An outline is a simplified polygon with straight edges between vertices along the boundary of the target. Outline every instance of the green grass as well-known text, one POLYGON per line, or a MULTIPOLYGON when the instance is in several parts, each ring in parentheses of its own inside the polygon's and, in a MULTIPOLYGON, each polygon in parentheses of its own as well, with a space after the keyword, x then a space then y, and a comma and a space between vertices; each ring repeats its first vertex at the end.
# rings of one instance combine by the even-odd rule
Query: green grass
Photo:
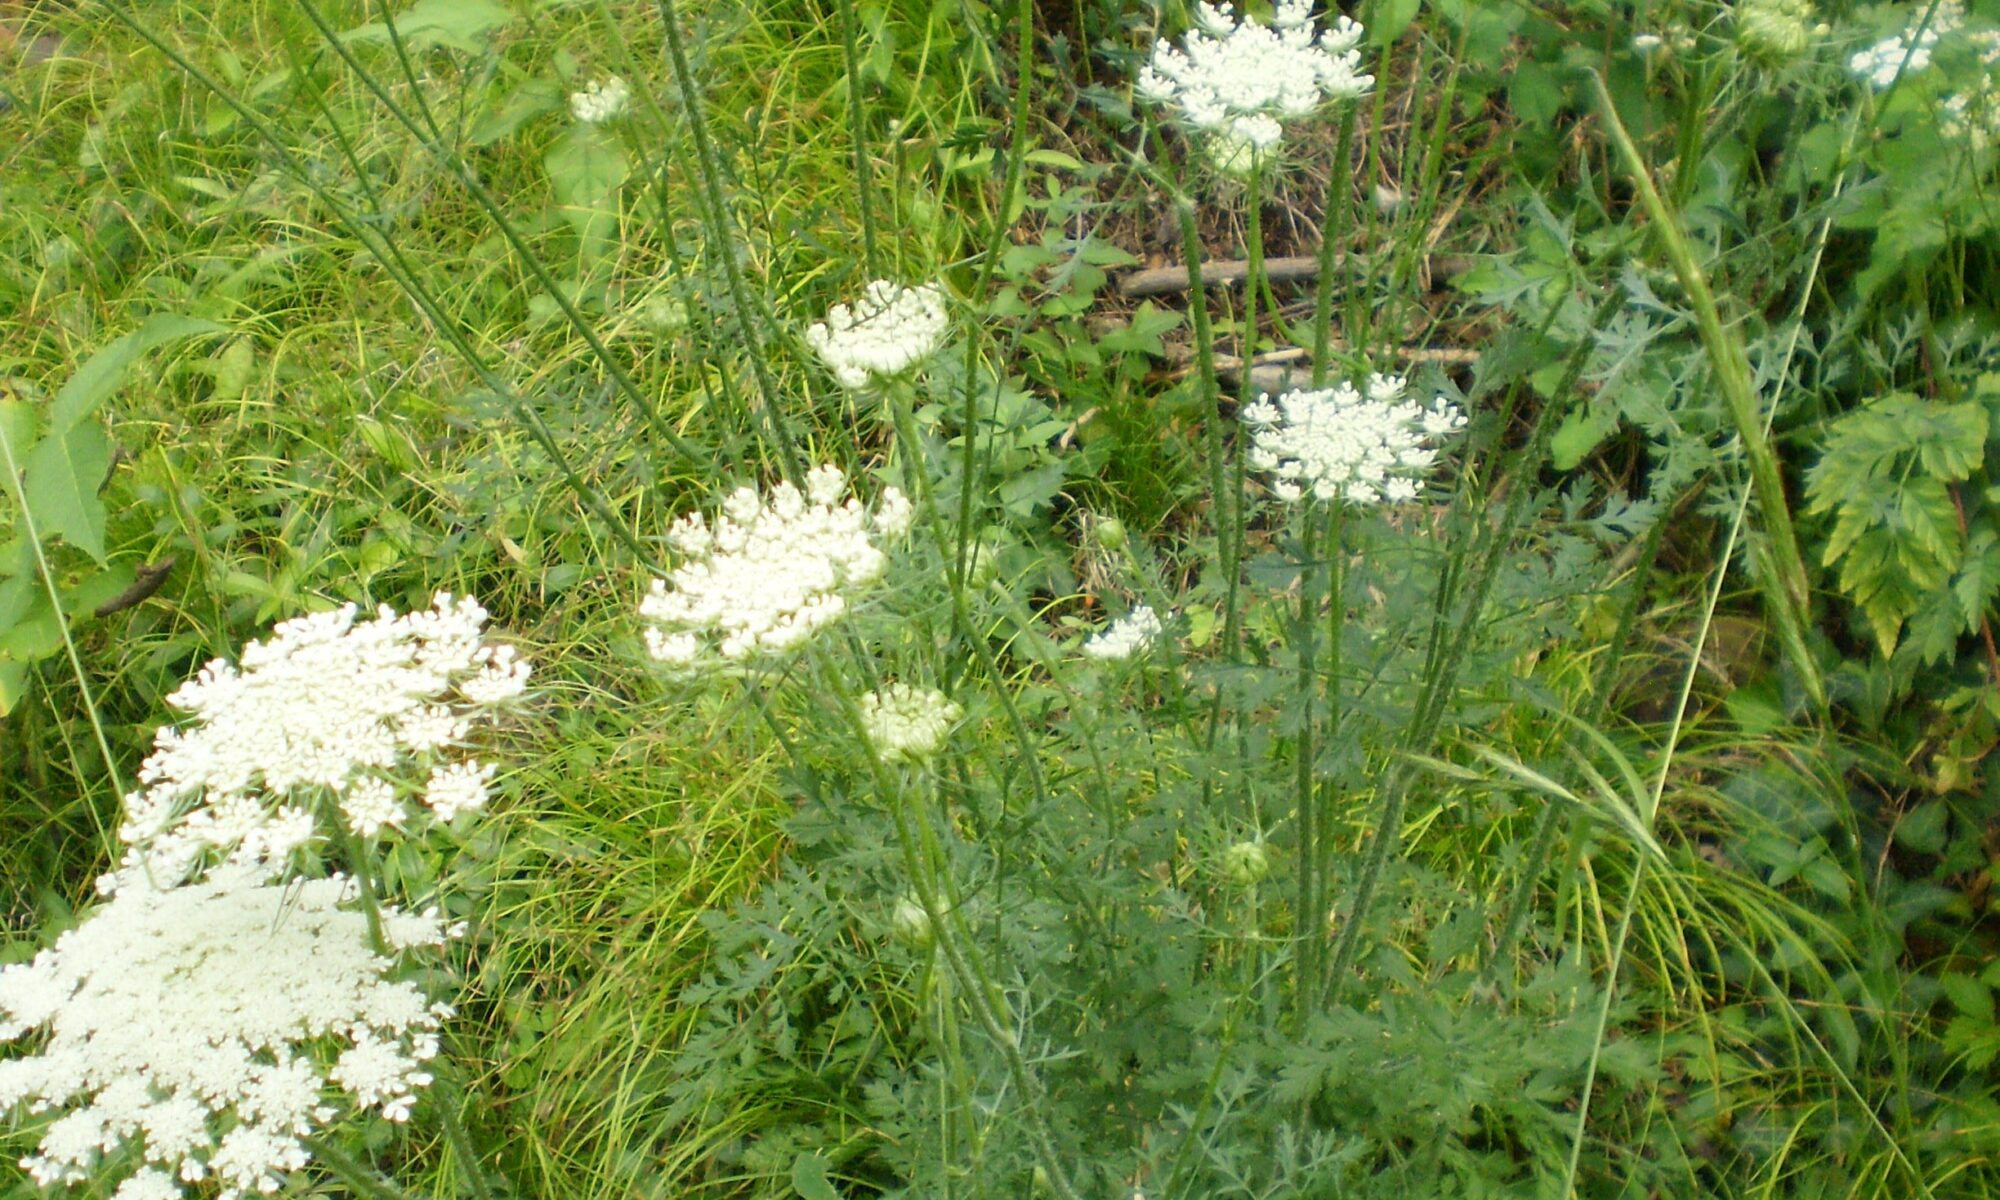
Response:
MULTIPOLYGON (((358 44, 360 59, 398 105, 430 105, 446 148, 494 199, 490 210, 369 90, 290 3, 138 5, 149 29, 256 109, 287 155, 119 22, 47 3, 28 18, 61 38, 57 54, 0 76, 0 396, 39 404, 101 346, 158 311, 202 316, 227 328, 152 351, 109 408, 120 458, 107 484, 114 563, 175 563, 156 595, 75 627, 99 711, 129 772, 179 681, 286 615, 348 601, 419 606, 437 589, 476 594, 537 665, 538 711, 506 732, 505 802, 456 869, 469 938, 453 1048, 474 1096, 466 1119, 515 1193, 560 1199, 785 1193, 798 1155, 817 1153, 859 1195, 885 1184, 896 1142, 859 1080, 883 1060, 930 1082, 978 1075, 976 1022, 937 1026, 936 978, 867 957, 871 896, 788 876, 787 822, 820 784, 769 742, 754 693, 678 696, 644 668, 632 611, 668 520, 731 484, 779 471, 756 406, 775 405, 812 459, 889 470, 890 424, 826 382, 795 333, 866 280, 840 24, 827 6, 753 2, 690 13, 696 70, 729 185, 730 247, 703 230, 694 153, 652 5, 592 3, 515 14, 486 55, 419 52, 409 80, 387 46, 358 44), (645 93, 619 132, 633 175, 594 235, 557 201, 547 167, 571 85, 614 71, 645 93), (761 897, 817 895, 826 908, 771 917, 771 980, 733 991, 761 897), (734 1017, 745 1027, 739 1087, 721 1091, 675 1065, 734 1017), (731 254, 771 323, 769 344, 749 345, 730 315, 724 265, 731 254), (544 271, 607 350, 602 356, 548 294, 544 271), (401 256, 390 270, 372 251, 382 230, 401 256)), ((1779 1196, 1989 1195, 1991 1172, 1950 1121, 1977 1122, 1976 1079, 1938 1051, 1935 972, 1979 950, 1975 935, 1926 960, 1881 869, 1892 851, 1855 807, 1856 778, 1884 779, 1882 741, 1769 715, 1782 658, 1771 635, 1696 680, 1690 717, 1666 767, 1647 859, 1614 825, 1575 810, 1556 818, 1549 863, 1523 861, 1546 797, 1441 775, 1383 814, 1375 782, 1401 760, 1369 747, 1326 812, 1344 886, 1384 846, 1386 901, 1354 929, 1367 1019, 1464 978, 1525 870, 1540 871, 1525 935, 1477 986, 1553 1027, 1595 1008, 1596 992, 1551 997, 1546 979, 1597 980, 1620 953, 1578 1193, 1779 1196)), ((1138 743, 1144 722, 1091 730, 1028 627, 1092 612, 1082 600, 1148 585, 1082 536, 1101 513, 1130 516, 1144 560, 1176 594, 1229 551, 1193 532, 1226 518, 1198 464, 1222 414, 1167 386, 1156 363, 1080 349, 1134 309, 1102 286, 1067 291, 1007 260, 999 276, 1045 326, 1000 319, 975 356, 1021 372, 1089 463, 1005 533, 1004 571, 1035 562, 1013 609, 979 609, 989 667, 946 666, 1022 699, 1038 737, 1138 743)), ((1489 357, 1562 357, 1493 307, 1407 293, 1423 252, 1479 252, 1528 242, 1514 191, 1549 154, 1585 218, 1605 173, 1573 146, 1529 147, 1461 34, 1428 15, 1392 51, 1350 164, 1316 138, 1282 207, 1348 204, 1355 248, 1378 248, 1399 300, 1371 309, 1360 285, 1332 299, 1354 346, 1475 342, 1489 357)), ((1509 662, 1471 661, 1483 718, 1406 749, 1475 765, 1473 745, 1547 769, 1585 716, 1606 738, 1588 757, 1613 780, 1617 755, 1650 783, 1668 739, 1648 692, 1669 692, 1712 632, 1699 608, 1724 520, 1704 511, 1648 579, 1595 559, 1538 593, 1567 550, 1546 506, 1502 562, 1494 604, 1509 662), (1640 585, 1632 651, 1609 663, 1598 624, 1640 585)), ((1011 72, 1000 11, 908 1, 864 13, 860 38, 881 276, 972 280, 997 210, 1011 72)), ((13 957, 66 921, 110 856, 119 798, 89 738, 78 680, 53 656, 0 727, 0 904, 13 957)), ((1136 148, 1106 116, 1121 83, 1091 92, 1042 44, 1028 138, 1090 165, 1032 164, 1013 241, 1068 255, 1087 240, 1179 253, 1160 179, 1106 179, 1136 148)), ((1080 751, 1030 804, 1148 813, 1213 786, 1213 762, 1166 748, 1115 785, 1080 751)), ((1488 398, 1520 404, 1442 524, 1482 531, 1542 470, 1513 474, 1557 375, 1524 371, 1488 398)), ((1437 562, 1413 555, 1352 616, 1355 673, 1424 645, 1437 562)), ((453 1195, 464 1177, 423 1125, 383 1162, 414 1195, 453 1195)), ((1197 714, 1243 773, 1278 704, 1197 714)), ((1546 252, 1573 283, 1641 246, 1622 225, 1546 252)), ((1097 5, 1041 19, 1138 54, 1153 31, 1097 5)), ((1283 662, 1295 636, 1280 604, 1245 625, 1243 662, 1283 662)), ((968 1104, 935 1120, 974 1163, 1006 1143, 968 1104)), ((1223 842, 1191 822, 1153 870, 1178 884, 1223 842)), ((963 792, 1017 752, 992 704, 963 792)), ((827 715, 797 697, 774 700, 768 727, 825 732, 827 715)), ((1224 210, 1196 230, 1215 257, 1239 252, 1242 220, 1224 210)), ((1290 773, 1259 799, 1238 825, 1282 826, 1290 773)), ((1235 350, 1247 301, 1213 288, 1217 334, 1235 350)), ((1253 976, 1257 955, 1217 936, 1195 956, 1253 976)), ((1283 530, 1244 530, 1252 568, 1270 572, 1283 530)), ((1027 820, 966 805, 948 834, 1027 820)), ((1502 1157, 1529 1136, 1475 1105, 1502 1157)), ((1310 323, 1310 290, 1274 292, 1292 326, 1310 323)), ((1747 594, 1730 592, 1724 618, 1761 630, 1747 594)), ((373 20, 369 4, 327 6, 336 29, 373 20)), ((1275 943, 1291 929, 1274 908, 1246 919, 1275 943)), ((1615 442, 1584 466, 1609 481, 1621 474, 1615 442)), ((61 582, 85 580, 90 564, 59 547, 61 582)), ((1008 449, 1032 465, 1053 439, 1026 435, 1008 449)), ((1172 902, 1227 904, 1193 883, 1172 902)), ((1078 999, 1079 1027, 1111 1007, 1078 999)))

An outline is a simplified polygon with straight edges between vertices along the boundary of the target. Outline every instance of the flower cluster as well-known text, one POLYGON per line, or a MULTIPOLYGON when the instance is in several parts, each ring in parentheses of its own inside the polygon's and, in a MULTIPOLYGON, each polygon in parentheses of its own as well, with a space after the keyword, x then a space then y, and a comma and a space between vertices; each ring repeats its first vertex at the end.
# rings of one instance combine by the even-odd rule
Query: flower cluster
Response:
POLYGON ((909 528, 913 509, 899 490, 886 488, 872 514, 847 493, 847 476, 830 464, 810 471, 805 494, 788 482, 775 486, 767 499, 748 487, 736 489, 712 524, 694 513, 674 525, 668 539, 686 559, 667 579, 655 580, 639 611, 649 625, 645 634, 651 657, 679 671, 697 671, 792 648, 848 611, 845 591, 876 580, 887 564, 877 540, 899 537, 909 528))
POLYGON ((1086 656, 1101 660, 1121 660, 1128 659, 1151 647, 1162 632, 1162 622, 1150 606, 1139 606, 1087 641, 1081 650, 1086 656))
POLYGON ((942 290, 934 284, 907 288, 883 279, 867 284, 862 300, 852 307, 836 303, 823 322, 810 326, 805 338, 845 388, 856 389, 866 386, 872 378, 893 376, 924 360, 937 348, 947 329, 948 319, 942 290))
MULTIPOLYGON (((48 1029, 40 1054, 0 1062, 0 1111, 25 1103, 30 1113, 70 1108, 44 1130, 37 1152, 21 1163, 40 1184, 83 1182, 102 1159, 134 1146, 135 1169, 116 1191, 116 1200, 176 1200, 183 1184, 213 1181, 222 1200, 279 1190, 282 1172, 303 1167, 309 1155, 300 1139, 338 1114, 328 1089, 342 1091, 349 1107, 402 1121, 410 1114, 414 1092, 432 1079, 422 1065, 437 1052, 436 1025, 451 1010, 429 1003, 414 984, 389 979, 392 962, 373 949, 367 917, 348 907, 356 887, 343 877, 275 884, 251 866, 224 865, 197 881, 158 891, 141 881, 123 889, 32 961, 0 969, 0 1041, 48 1029)), ((381 913, 382 938, 394 950, 439 945, 450 934, 433 913, 414 915, 390 908, 381 913)))
POLYGON ((1296 500, 1307 494, 1320 500, 1362 504, 1413 499, 1422 488, 1422 476, 1434 462, 1438 450, 1425 443, 1452 433, 1466 423, 1456 406, 1439 397, 1427 408, 1405 397, 1407 383, 1402 376, 1371 375, 1365 394, 1349 384, 1318 390, 1293 390, 1273 401, 1265 394, 1242 413, 1253 437, 1249 463, 1276 476, 1272 488, 1281 499, 1296 500))
POLYGON ((194 719, 188 726, 161 728, 139 774, 143 789, 128 796, 120 836, 130 849, 118 871, 99 884, 107 894, 141 873, 162 887, 182 880, 212 852, 276 868, 317 831, 316 799, 331 798, 348 827, 365 838, 407 824, 413 799, 437 821, 484 805, 490 768, 454 757, 472 726, 525 689, 530 669, 511 647, 486 643, 480 638, 488 613, 474 600, 440 593, 431 609, 399 616, 386 606, 365 622, 354 605, 281 622, 268 640, 248 646, 237 665, 215 659, 167 699, 194 719))
POLYGON ((569 103, 572 114, 577 121, 587 124, 597 124, 614 119, 626 111, 630 98, 630 89, 621 77, 614 75, 600 81, 593 81, 583 90, 571 94, 569 103))
POLYGON ((915 688, 905 684, 892 684, 882 691, 866 694, 860 701, 862 719, 869 741, 882 761, 888 763, 921 761, 935 754, 953 725, 963 716, 961 707, 936 690, 915 688))
POLYGON ((1939 0, 1930 22, 1920 30, 1914 27, 1882 39, 1868 48, 1851 56, 1848 66, 1851 72, 1866 81, 1876 90, 1885 90, 1893 85, 1899 74, 1913 74, 1926 70, 1930 65, 1932 53, 1941 37, 1955 31, 1963 23, 1964 11, 1958 0, 1939 0))
POLYGON ((1244 146, 1257 153, 1271 150, 1283 136, 1282 121, 1309 116, 1327 99, 1359 97, 1373 86, 1373 76, 1361 73, 1358 46, 1364 30, 1350 18, 1341 15, 1324 33, 1314 30, 1311 0, 1278 0, 1270 27, 1246 17, 1238 23, 1231 4, 1197 4, 1197 29, 1189 32, 1178 49, 1163 39, 1137 77, 1134 94, 1152 103, 1170 107, 1181 122, 1194 131, 1223 138, 1235 150, 1228 157, 1231 162, 1244 146))
POLYGON ((1944 100, 1941 130, 1945 135, 1966 141, 1974 151, 1984 151, 2000 143, 2000 30, 1982 30, 1966 34, 1966 40, 1972 47, 1983 70, 1974 86, 1947 96, 1944 100))

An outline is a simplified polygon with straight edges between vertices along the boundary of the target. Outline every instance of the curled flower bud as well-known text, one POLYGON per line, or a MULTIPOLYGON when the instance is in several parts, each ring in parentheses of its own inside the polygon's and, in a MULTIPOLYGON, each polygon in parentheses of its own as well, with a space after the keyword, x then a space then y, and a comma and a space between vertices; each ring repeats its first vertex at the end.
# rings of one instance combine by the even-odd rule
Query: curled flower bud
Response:
POLYGON ((929 913, 913 896, 905 895, 896 901, 889 924, 890 935, 897 942, 917 951, 928 951, 933 946, 935 933, 929 913))
POLYGON ((1262 881, 1269 874, 1270 864, 1265 847, 1260 841, 1243 841, 1231 845, 1224 851, 1223 866, 1225 878, 1234 886, 1248 888, 1262 881))
POLYGON ((869 742, 884 763, 919 762, 932 757, 942 745, 951 727, 962 715, 961 707, 936 690, 915 688, 905 684, 892 684, 881 691, 867 694, 860 701, 862 720, 869 742))

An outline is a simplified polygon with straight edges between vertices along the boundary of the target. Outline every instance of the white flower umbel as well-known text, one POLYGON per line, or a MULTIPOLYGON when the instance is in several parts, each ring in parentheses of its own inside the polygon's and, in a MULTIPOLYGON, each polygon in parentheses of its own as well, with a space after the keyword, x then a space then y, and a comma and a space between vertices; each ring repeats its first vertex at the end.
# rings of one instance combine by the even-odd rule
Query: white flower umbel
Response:
POLYGON ((869 693, 860 699, 862 720, 869 742, 884 763, 917 762, 932 757, 941 746, 951 727, 962 715, 961 707, 936 690, 915 688, 905 684, 892 684, 882 691, 869 693))
POLYGON ((1151 647, 1162 633, 1162 621, 1150 606, 1139 606, 1087 641, 1081 651, 1088 657, 1101 660, 1127 660, 1151 647))
POLYGON ((2000 31, 1982 30, 1966 34, 1966 41, 1972 48, 1983 71, 1970 86, 1946 97, 1942 105, 1941 131, 1947 136, 1963 140, 1976 152, 1982 152, 2000 144, 2000 31))
POLYGON ((1266 394, 1242 413, 1253 437, 1247 460, 1254 468, 1273 474, 1273 490, 1284 501, 1306 497, 1359 505, 1414 499, 1438 452, 1430 443, 1455 431, 1466 423, 1456 406, 1438 396, 1428 408, 1406 398, 1407 383, 1403 377, 1374 374, 1365 393, 1346 383, 1324 389, 1291 391, 1273 400, 1266 394))
POLYGON ((1899 74, 1910 75, 1925 71, 1930 65, 1933 51, 1941 37, 1955 31, 1963 23, 1964 10, 1957 0, 1940 0, 1930 21, 1919 33, 1914 20, 1903 32, 1884 38, 1850 57, 1848 66, 1851 72, 1867 82, 1874 90, 1883 91, 1893 85, 1899 74))
POLYGON ((748 487, 733 492, 712 524, 694 513, 674 525, 668 539, 685 559, 665 580, 656 579, 639 608, 651 657, 677 671, 696 672, 790 649, 848 612, 847 592, 877 580, 888 562, 879 542, 902 536, 909 528, 913 510, 900 491, 886 487, 872 514, 847 493, 848 478, 834 466, 821 466, 808 473, 806 494, 787 482, 776 485, 765 499, 748 487))
MULTIPOLYGON (((253 868, 223 865, 201 880, 156 892, 142 881, 124 888, 32 961, 0 969, 0 1042, 44 1034, 38 1053, 0 1062, 0 1112, 23 1104, 31 1114, 63 1110, 22 1165, 41 1185, 82 1182, 112 1156, 132 1171, 115 1193, 126 1200, 178 1200, 184 1184, 211 1184, 221 1200, 279 1190, 283 1173, 304 1166, 309 1155, 301 1139, 345 1111, 374 1109, 399 1122, 408 1116, 415 1091, 432 1081, 423 1064, 437 1053, 437 1025, 450 1009, 428 1002, 416 985, 390 978, 394 964, 373 949, 366 915, 350 906, 356 888, 344 877, 274 884, 253 868)), ((382 912, 384 940, 395 950, 440 945, 448 934, 434 914, 413 915, 390 908, 382 912)))
POLYGON ((600 81, 593 81, 583 90, 570 94, 570 109, 575 119, 586 124, 597 124, 614 119, 625 111, 630 99, 630 89, 621 77, 614 75, 600 81))
POLYGON ((808 328, 806 339, 844 387, 858 390, 874 379, 896 375, 927 358, 940 345, 949 321, 942 290, 934 284, 906 288, 884 279, 867 284, 862 299, 852 307, 836 303, 825 320, 808 328))
POLYGON ((1349 17, 1341 16, 1323 33, 1314 28, 1311 0, 1278 0, 1269 27, 1247 17, 1239 22, 1230 3, 1197 5, 1197 29, 1187 32, 1179 48, 1162 39, 1135 81, 1135 96, 1167 108, 1182 125, 1201 134, 1226 136, 1233 153, 1270 151, 1282 135, 1282 123, 1311 115, 1327 100, 1359 97, 1371 89, 1374 77, 1361 72, 1358 45, 1365 31, 1349 17))
MULTIPOLYGON (((363 621, 355 605, 281 622, 267 640, 246 647, 237 666, 217 658, 167 699, 193 718, 187 726, 162 728, 138 775, 142 788, 128 797, 120 836, 130 849, 119 870, 99 884, 108 893, 140 872, 162 887, 179 881, 214 852, 275 867, 316 832, 315 817, 338 819, 364 838, 407 824, 411 800, 426 804, 425 771, 456 763, 468 731, 525 688, 530 668, 511 648, 481 640, 487 613, 475 600, 440 593, 431 609, 400 616, 385 606, 363 621)), ((468 788, 449 791, 451 811, 431 803, 438 820, 479 804, 468 788)))

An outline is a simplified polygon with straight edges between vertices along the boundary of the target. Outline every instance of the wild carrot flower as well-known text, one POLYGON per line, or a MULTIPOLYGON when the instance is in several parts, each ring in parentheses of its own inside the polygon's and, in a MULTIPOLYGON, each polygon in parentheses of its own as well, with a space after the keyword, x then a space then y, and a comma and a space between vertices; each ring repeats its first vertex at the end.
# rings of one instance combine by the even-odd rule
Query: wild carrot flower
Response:
POLYGON ((1273 402, 1267 393, 1242 412, 1254 440, 1248 454, 1249 464, 1274 476, 1273 490, 1282 500, 1297 500, 1309 493, 1315 499, 1361 505, 1415 498, 1438 452, 1426 440, 1442 438, 1466 423, 1456 406, 1439 397, 1428 408, 1404 397, 1408 385, 1402 376, 1371 375, 1365 394, 1346 382, 1326 389, 1289 391, 1273 402))
POLYGON ((1239 23, 1231 4, 1198 3, 1196 10, 1197 29, 1187 32, 1179 49, 1162 39, 1134 83, 1137 97, 1168 108, 1185 127, 1201 134, 1224 137, 1236 151, 1265 152, 1276 146, 1283 134, 1282 122, 1312 115, 1325 100, 1363 96, 1373 85, 1373 77, 1361 72, 1358 46, 1364 31, 1353 19, 1341 15, 1324 33, 1314 29, 1311 0, 1278 0, 1269 27, 1245 16, 1239 23))
POLYGON ((630 99, 630 89, 621 77, 614 75, 600 81, 593 81, 582 90, 571 94, 569 103, 572 114, 577 121, 587 124, 597 124, 614 119, 625 111, 630 99))
POLYGON ((860 702, 862 721, 871 745, 881 760, 887 763, 922 761, 934 755, 941 746, 951 727, 962 715, 961 707, 936 690, 915 688, 905 684, 892 684, 883 690, 863 695, 860 702))
POLYGON ((1964 10, 1958 0, 1939 0, 1930 22, 1919 30, 1914 24, 1900 33, 1883 38, 1865 50, 1855 53, 1849 60, 1849 70, 1878 91, 1889 89, 1900 74, 1916 74, 1929 68, 1933 51, 1941 37, 1957 30, 1964 20, 1964 10))
POLYGON ((362 837, 406 825, 415 800, 437 820, 483 805, 485 770, 457 758, 469 731, 525 688, 530 668, 510 647, 481 641, 487 613, 475 600, 439 593, 432 608, 400 616, 385 605, 368 621, 352 605, 279 623, 269 639, 246 646, 237 665, 216 658, 167 699, 192 717, 191 724, 161 728, 138 776, 143 788, 128 797, 120 837, 130 848, 118 871, 99 884, 108 893, 141 871, 162 887, 179 881, 212 852, 280 866, 292 851, 315 835, 322 800, 362 837), (421 796, 410 769, 454 765, 459 786, 437 797, 421 796))
MULTIPOLYGON (((343 877, 273 884, 255 867, 224 865, 200 880, 158 890, 137 879, 31 961, 0 969, 0 1040, 14 1041, 46 1029, 39 1053, 0 1062, 0 1112, 23 1103, 31 1113, 68 1110, 45 1129, 37 1151, 21 1163, 41 1185, 83 1182, 111 1155, 134 1168, 115 1193, 118 1200, 178 1200, 182 1185, 213 1181, 222 1200, 279 1190, 284 1172, 304 1166, 310 1156, 300 1139, 346 1110, 376 1110, 393 1121, 408 1118, 416 1090, 432 1081, 422 1064, 437 1053, 436 1027, 449 1008, 428 1002, 416 985, 390 978, 394 964, 374 949, 366 916, 350 907, 356 888, 343 877)), ((381 913, 383 939, 393 951, 441 944, 448 932, 432 912, 415 916, 390 907, 381 913)))
POLYGON ((1975 151, 1984 151, 2000 143, 2000 74, 2000 30, 1982 30, 1966 34, 1966 40, 1973 48, 1982 71, 1972 86, 1947 96, 1943 101, 1941 131, 1947 136, 1964 140, 1975 151))
POLYGON ((1150 606, 1139 606, 1087 641, 1081 650, 1086 656, 1101 660, 1121 660, 1128 659, 1151 647, 1163 631, 1162 621, 1150 606))
POLYGON ((836 303, 824 321, 810 326, 805 338, 845 388, 856 389, 866 386, 872 379, 896 375, 927 358, 939 345, 949 324, 942 291, 935 284, 907 288, 883 279, 867 284, 862 300, 852 307, 836 303))
POLYGON ((767 499, 746 486, 733 492, 712 524, 697 513, 682 518, 669 533, 669 541, 686 558, 666 579, 655 580, 639 611, 648 626, 645 635, 651 657, 680 671, 698 671, 793 648, 847 612, 847 592, 878 579, 888 562, 878 541, 900 537, 909 527, 913 510, 900 491, 886 487, 872 514, 848 494, 846 474, 828 464, 809 472, 805 494, 788 482, 775 485, 767 499))

